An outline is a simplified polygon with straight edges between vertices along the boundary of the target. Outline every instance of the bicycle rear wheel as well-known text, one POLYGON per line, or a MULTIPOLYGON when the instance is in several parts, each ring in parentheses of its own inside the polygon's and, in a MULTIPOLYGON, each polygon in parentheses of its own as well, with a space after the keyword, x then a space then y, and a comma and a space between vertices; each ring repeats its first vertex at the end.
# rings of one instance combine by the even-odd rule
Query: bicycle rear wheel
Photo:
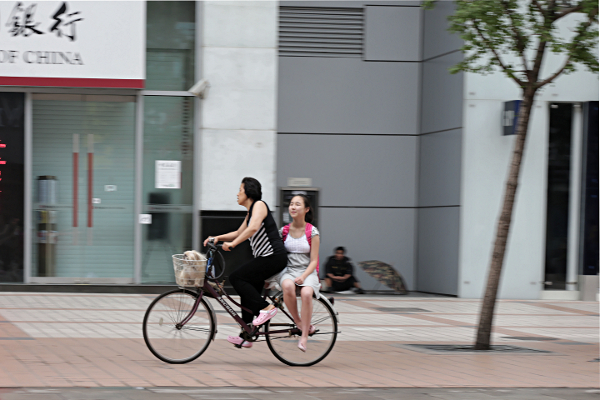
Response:
MULTIPOLYGON (((316 332, 308 338, 307 347, 307 351, 303 352, 297 347, 300 336, 299 331, 295 330, 296 326, 292 318, 281 311, 274 317, 265 324, 265 332, 285 331, 278 333, 268 333, 265 335, 267 344, 274 356, 284 363, 291 366, 311 366, 321 361, 330 353, 334 346, 337 336, 337 320, 334 310, 322 299, 317 299, 313 298, 313 311, 311 320, 311 324, 315 326, 316 332)), ((301 299, 297 298, 298 306, 298 310, 301 310, 301 299)))
POLYGON ((165 362, 175 364, 187 363, 199 357, 208 347, 215 334, 215 323, 213 313, 206 303, 205 299, 201 299, 197 310, 188 322, 182 327, 177 326, 189 315, 199 294, 185 289, 176 289, 158 296, 149 306, 143 319, 143 337, 148 348, 156 357, 165 362))

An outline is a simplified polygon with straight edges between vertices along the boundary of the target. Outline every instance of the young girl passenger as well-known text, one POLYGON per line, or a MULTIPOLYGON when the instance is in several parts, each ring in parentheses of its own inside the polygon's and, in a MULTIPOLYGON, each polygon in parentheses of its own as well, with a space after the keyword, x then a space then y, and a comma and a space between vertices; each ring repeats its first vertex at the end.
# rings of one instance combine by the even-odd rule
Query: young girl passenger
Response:
POLYGON ((318 229, 309 224, 310 244, 307 235, 307 226, 312 220, 312 212, 308 198, 303 195, 296 195, 291 200, 289 207, 289 212, 294 222, 279 230, 284 240, 284 245, 288 253, 288 262, 286 268, 279 274, 279 283, 283 290, 285 303, 296 324, 300 329, 302 334, 297 347, 302 351, 306 353, 308 336, 317 330, 310 323, 312 315, 312 298, 314 293, 316 299, 320 297, 319 291, 320 283, 317 272, 320 238, 318 229), (298 311, 296 296, 297 289, 299 289, 302 302, 301 315, 298 311))

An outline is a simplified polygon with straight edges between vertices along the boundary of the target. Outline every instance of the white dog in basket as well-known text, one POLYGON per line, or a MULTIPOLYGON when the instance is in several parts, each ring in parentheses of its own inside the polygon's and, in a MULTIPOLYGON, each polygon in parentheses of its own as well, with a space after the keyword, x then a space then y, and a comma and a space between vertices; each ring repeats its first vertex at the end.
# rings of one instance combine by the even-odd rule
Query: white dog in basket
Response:
POLYGON ((177 282, 186 286, 193 286, 198 287, 202 285, 204 280, 206 264, 206 257, 202 254, 194 250, 184 252, 183 259, 186 261, 183 268, 180 269, 179 274, 176 278, 177 282))

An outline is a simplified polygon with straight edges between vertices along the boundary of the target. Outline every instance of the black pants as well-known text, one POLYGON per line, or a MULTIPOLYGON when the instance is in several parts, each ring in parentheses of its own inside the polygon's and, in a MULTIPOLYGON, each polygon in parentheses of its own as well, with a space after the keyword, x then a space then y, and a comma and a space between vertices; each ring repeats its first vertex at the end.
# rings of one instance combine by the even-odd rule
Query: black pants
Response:
POLYGON ((334 281, 336 280, 331 279, 332 286, 332 290, 335 291, 345 291, 350 289, 353 288, 355 283, 358 282, 352 275, 348 279, 342 282, 334 281))
POLYGON ((241 299, 241 305, 246 308, 252 310, 252 314, 242 310, 242 318, 244 322, 248 323, 252 322, 254 316, 259 314, 260 310, 267 307, 270 304, 262 298, 261 294, 264 287, 264 281, 274 275, 282 271, 287 266, 287 253, 282 253, 264 257, 258 257, 247 263, 241 266, 230 275, 229 279, 232 285, 241 299))

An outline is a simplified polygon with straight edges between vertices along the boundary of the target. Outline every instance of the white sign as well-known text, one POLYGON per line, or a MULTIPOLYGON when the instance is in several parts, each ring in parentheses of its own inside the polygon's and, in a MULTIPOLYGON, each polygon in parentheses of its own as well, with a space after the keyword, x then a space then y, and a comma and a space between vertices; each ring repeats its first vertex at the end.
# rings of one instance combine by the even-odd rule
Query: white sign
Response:
POLYGON ((142 224, 152 224, 152 215, 150 214, 139 214, 139 223, 142 224))
POLYGON ((145 28, 146 12, 145 1, 0 1, 0 85, 43 86, 144 88, 145 75, 145 28))
POLYGON ((155 165, 155 188, 160 189, 181 189, 181 161, 160 160, 156 160, 155 165))
POLYGON ((291 187, 311 187, 312 185, 312 179, 310 178, 288 178, 288 186, 291 187))

